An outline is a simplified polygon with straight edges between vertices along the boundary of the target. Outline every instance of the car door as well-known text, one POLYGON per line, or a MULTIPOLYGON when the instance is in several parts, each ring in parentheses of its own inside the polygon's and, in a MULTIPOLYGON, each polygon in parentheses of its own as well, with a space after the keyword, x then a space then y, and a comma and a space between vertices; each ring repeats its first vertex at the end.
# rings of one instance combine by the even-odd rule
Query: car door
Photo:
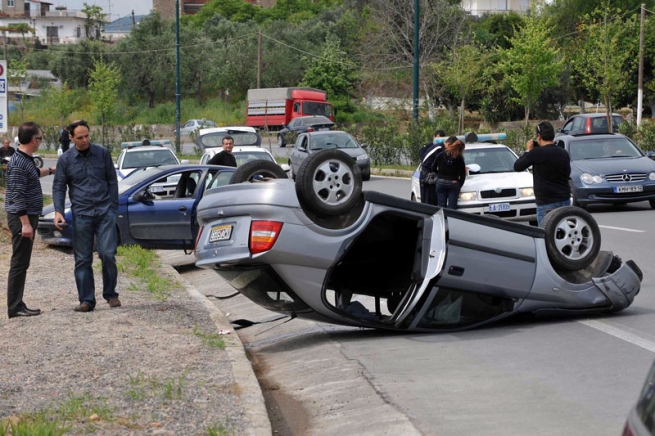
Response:
POLYGON ((193 248, 197 227, 195 210, 205 178, 208 172, 199 170, 188 170, 169 173, 164 177, 148 184, 135 191, 135 195, 139 193, 147 193, 146 198, 135 202, 134 195, 128 199, 127 206, 128 223, 130 236, 140 245, 147 248, 174 249, 193 248), (162 183, 174 176, 179 176, 179 180, 173 196, 164 198, 152 194, 150 187, 155 184, 162 183))
POLYGON ((295 145, 293 151, 290 156, 290 165, 292 169, 293 174, 297 174, 300 166, 308 154, 307 150, 308 146, 309 138, 307 134, 299 135, 295 145))

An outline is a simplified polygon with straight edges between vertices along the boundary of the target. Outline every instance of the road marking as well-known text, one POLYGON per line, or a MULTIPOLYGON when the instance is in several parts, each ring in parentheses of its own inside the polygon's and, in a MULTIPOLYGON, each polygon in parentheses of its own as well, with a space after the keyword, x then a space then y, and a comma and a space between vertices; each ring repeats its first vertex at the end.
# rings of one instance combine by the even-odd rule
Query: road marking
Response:
POLYGON ((599 227, 608 229, 624 231, 631 232, 641 233, 645 233, 647 231, 632 229, 617 227, 601 225, 599 225, 599 227))
POLYGON ((577 321, 582 324, 600 331, 645 349, 651 352, 655 353, 655 342, 653 342, 630 333, 602 322, 593 320, 577 321))

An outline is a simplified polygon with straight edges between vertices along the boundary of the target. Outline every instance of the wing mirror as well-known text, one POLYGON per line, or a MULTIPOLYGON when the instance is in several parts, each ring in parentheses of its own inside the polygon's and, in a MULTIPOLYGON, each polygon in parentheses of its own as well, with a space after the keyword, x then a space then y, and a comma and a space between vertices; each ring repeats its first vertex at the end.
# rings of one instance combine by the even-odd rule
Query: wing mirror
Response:
POLYGON ((141 202, 153 200, 155 198, 154 194, 151 193, 149 189, 146 189, 146 190, 138 192, 133 196, 133 200, 137 202, 141 202))
POLYGON ((646 156, 651 159, 655 160, 655 152, 651 151, 647 151, 649 152, 646 152, 646 156))
POLYGON ((470 164, 468 165, 467 166, 468 172, 471 174, 476 174, 480 172, 481 170, 481 166, 478 164, 470 164))
POLYGON ((362 149, 366 149, 368 146, 369 145, 365 143, 361 143, 363 144, 360 144, 360 146, 362 149))

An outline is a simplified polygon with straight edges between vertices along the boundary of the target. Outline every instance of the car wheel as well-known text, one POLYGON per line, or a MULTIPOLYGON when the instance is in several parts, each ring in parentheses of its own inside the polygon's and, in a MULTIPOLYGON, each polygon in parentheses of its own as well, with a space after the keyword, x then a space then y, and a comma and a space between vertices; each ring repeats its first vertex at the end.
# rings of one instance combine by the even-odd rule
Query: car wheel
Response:
POLYGON ((351 157, 342 151, 335 149, 328 149, 310 155, 302 163, 298 171, 296 183, 296 190, 299 200, 304 207, 320 215, 336 216, 346 214, 358 204, 360 200, 362 187, 362 179, 361 172, 351 157))
POLYGON ((44 164, 43 160, 42 158, 38 156, 34 156, 34 162, 36 167, 38 168, 42 168, 44 164))
POLYGON ((585 209, 588 207, 584 204, 578 202, 575 187, 572 181, 569 181, 569 184, 571 192, 571 202, 572 206, 581 207, 579 208, 585 209))
POLYGON ((285 144, 283 135, 279 134, 277 138, 278 146, 278 147, 283 148, 284 148, 286 144, 285 144))
POLYGON ((270 179, 274 179, 289 178, 282 168, 277 163, 261 160, 254 160, 239 166, 233 174, 230 180, 230 184, 234 184, 251 181, 270 179))
POLYGON ((655 209, 655 200, 649 200, 649 204, 652 209, 655 209))
POLYGON ((365 181, 369 181, 371 177, 371 172, 370 167, 369 167, 362 172, 362 180, 365 181))
POLYGON ((593 262, 600 251, 601 241, 601 235, 598 225, 592 216, 586 211, 578 207, 568 206, 555 209, 546 214, 541 224, 546 233, 546 246, 549 257, 554 267, 570 271, 577 271, 585 268, 593 262))

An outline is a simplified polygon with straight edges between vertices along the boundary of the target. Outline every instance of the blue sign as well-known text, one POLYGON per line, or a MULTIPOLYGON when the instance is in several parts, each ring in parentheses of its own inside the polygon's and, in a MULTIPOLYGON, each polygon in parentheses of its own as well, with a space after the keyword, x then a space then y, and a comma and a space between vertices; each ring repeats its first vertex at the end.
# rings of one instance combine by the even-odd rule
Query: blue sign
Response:
POLYGON ((6 80, 4 79, 0 79, 0 93, 2 94, 6 93, 6 80))

